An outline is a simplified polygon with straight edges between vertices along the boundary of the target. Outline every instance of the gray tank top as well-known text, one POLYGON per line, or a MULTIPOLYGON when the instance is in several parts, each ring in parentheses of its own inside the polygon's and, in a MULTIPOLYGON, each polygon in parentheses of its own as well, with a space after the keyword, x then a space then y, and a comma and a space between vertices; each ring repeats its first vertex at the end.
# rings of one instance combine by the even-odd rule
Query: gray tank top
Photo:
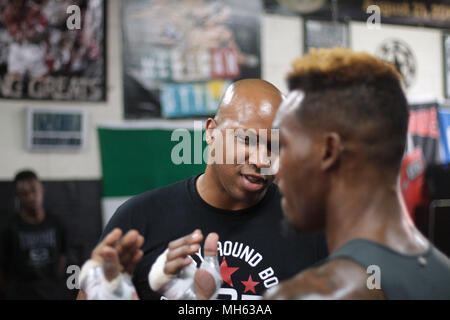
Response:
MULTIPOLYGON (((381 289, 384 293, 387 299, 429 299, 433 300, 442 299, 450 299, 450 259, 447 257, 431 244, 427 250, 420 254, 401 254, 381 244, 365 239, 356 239, 348 242, 328 257, 327 261, 334 259, 341 258, 349 259, 360 265, 367 270, 369 266, 375 265, 379 267, 381 284, 381 289)), ((368 277, 374 274, 373 267, 368 272, 368 277)))

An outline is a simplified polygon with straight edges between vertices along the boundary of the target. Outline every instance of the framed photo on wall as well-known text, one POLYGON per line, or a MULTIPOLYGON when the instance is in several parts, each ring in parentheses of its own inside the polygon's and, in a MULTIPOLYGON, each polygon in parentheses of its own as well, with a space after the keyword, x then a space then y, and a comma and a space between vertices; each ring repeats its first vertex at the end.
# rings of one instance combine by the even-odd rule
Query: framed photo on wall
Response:
POLYGON ((106 25, 106 0, 48 0, 44 1, 36 0, 5 0, 0 3, 0 99, 19 99, 98 102, 106 100, 105 88, 106 84, 106 57, 105 53, 106 25), (67 10, 70 6, 74 11, 67 10))

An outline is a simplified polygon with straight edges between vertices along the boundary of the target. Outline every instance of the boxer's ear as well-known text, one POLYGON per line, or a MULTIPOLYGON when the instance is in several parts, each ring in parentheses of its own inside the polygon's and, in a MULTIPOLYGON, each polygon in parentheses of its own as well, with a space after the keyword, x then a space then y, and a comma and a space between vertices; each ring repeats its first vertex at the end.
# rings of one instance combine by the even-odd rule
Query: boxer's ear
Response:
POLYGON ((209 119, 206 122, 206 130, 205 139, 207 144, 210 145, 214 140, 213 130, 217 128, 217 124, 215 120, 211 118, 207 118, 209 119))
POLYGON ((339 134, 334 132, 327 132, 324 137, 324 141, 321 158, 321 169, 325 171, 333 167, 339 162, 343 148, 341 138, 339 134))

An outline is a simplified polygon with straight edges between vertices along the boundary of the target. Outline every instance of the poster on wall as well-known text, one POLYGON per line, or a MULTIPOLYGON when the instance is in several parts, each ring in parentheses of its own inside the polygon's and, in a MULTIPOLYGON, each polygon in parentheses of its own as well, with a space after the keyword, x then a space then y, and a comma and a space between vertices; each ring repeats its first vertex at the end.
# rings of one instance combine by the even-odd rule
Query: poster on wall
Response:
POLYGON ((440 141, 438 113, 438 104, 433 102, 428 103, 412 104, 409 107, 410 113, 408 127, 408 138, 407 151, 401 165, 400 184, 403 197, 407 208, 414 221, 414 211, 416 207, 424 204, 428 201, 428 195, 424 192, 425 176, 426 166, 441 162, 440 161, 439 139, 440 141))
POLYGON ((304 53, 309 52, 310 48, 321 48, 344 47, 349 47, 349 31, 348 24, 346 23, 335 21, 328 21, 316 20, 304 19, 304 39, 305 43, 304 48, 304 53))
POLYGON ((409 149, 415 149, 419 148, 422 152, 424 160, 426 164, 440 163, 439 138, 440 140, 438 113, 438 103, 424 103, 422 104, 414 104, 410 105, 410 114, 408 128, 408 133, 410 141, 409 149))
POLYGON ((133 119, 159 117, 170 118, 209 115, 214 114, 222 93, 232 81, 244 78, 260 78, 260 20, 262 8, 259 0, 240 1, 236 0, 221 1, 217 0, 130 0, 122 2, 124 102, 125 118, 133 119))
POLYGON ((0 60, 0 98, 42 100, 105 101, 105 14, 106 0, 25 0, 21 1, 11 0, 0 1, 0 60), (76 6, 75 10, 67 13, 69 6, 76 6), (71 13, 78 15, 73 17, 71 13))

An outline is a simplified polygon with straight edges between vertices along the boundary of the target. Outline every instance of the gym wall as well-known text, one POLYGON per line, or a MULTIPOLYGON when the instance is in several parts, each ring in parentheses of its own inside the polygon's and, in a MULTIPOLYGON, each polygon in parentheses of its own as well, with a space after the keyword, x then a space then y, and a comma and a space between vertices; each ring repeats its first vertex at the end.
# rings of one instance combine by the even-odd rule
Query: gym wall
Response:
MULTIPOLYGON (((107 69, 106 102, 97 103, 19 100, 0 100, 1 111, 0 122, 0 151, 0 217, 4 218, 15 207, 11 181, 18 170, 25 168, 30 168, 36 171, 44 182, 47 191, 46 204, 53 211, 62 216, 72 229, 70 237, 73 245, 73 262, 79 264, 86 258, 99 236, 102 228, 102 172, 98 130, 98 126, 104 123, 120 123, 124 120, 123 101, 122 43, 120 13, 121 8, 119 0, 113 0, 107 2, 106 24, 106 53, 107 69), (26 107, 38 107, 56 109, 76 107, 86 111, 88 124, 87 140, 85 150, 78 152, 31 152, 26 149, 26 107)), ((382 30, 369 32, 363 22, 350 22, 350 47, 374 53, 381 42, 390 37, 400 38, 412 46, 417 60, 418 72, 416 80, 408 91, 408 96, 411 100, 418 99, 442 99, 443 91, 443 76, 442 31, 438 29, 382 25, 382 30)), ((271 82, 286 93, 285 76, 293 59, 304 52, 303 18, 295 16, 287 16, 272 14, 264 14, 261 21, 261 44, 262 78, 271 82)), ((108 208, 110 212, 114 211, 114 207, 108 208)))

